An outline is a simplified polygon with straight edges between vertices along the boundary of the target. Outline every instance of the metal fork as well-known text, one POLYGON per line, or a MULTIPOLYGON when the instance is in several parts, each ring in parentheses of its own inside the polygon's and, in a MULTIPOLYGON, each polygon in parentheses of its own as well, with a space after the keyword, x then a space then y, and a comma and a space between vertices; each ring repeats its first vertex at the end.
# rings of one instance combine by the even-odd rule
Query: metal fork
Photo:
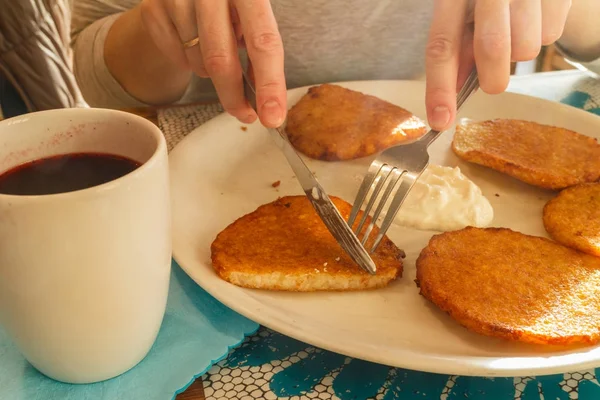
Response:
MULTIPOLYGON (((395 194, 387 211, 375 240, 371 246, 370 253, 374 252, 380 243, 414 184, 429 164, 429 155, 427 149, 439 136, 442 132, 431 130, 415 142, 391 148, 380 154, 371 164, 363 180, 355 199, 351 213, 348 219, 348 224, 353 228, 357 215, 366 201, 367 205, 361 218, 354 231, 364 246, 391 195, 400 181, 400 185, 395 194), (371 210, 376 206, 370 222, 361 237, 361 232, 371 210), (371 188, 373 189, 369 198, 367 196, 371 188), (382 190, 384 190, 380 200, 378 197, 382 190)), ((470 74, 457 96, 457 109, 459 110, 469 97, 480 86, 475 68, 470 74)))

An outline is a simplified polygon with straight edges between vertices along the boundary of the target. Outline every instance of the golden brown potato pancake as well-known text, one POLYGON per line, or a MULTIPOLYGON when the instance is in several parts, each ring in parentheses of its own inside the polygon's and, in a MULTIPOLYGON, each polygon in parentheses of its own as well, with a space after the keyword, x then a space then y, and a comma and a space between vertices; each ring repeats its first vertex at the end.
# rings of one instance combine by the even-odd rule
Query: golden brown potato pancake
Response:
POLYGON ((600 340, 600 259, 565 247, 548 239, 530 236, 504 228, 477 228, 469 227, 458 231, 448 232, 434 236, 417 260, 417 281, 422 295, 428 299, 466 328, 480 334, 529 343, 557 345, 594 344, 600 340))
POLYGON ((543 220, 545 228, 552 238, 564 245, 593 255, 600 256, 600 184, 596 183, 583 184, 568 188, 562 191, 545 205, 543 212, 543 220))
MULTIPOLYGON (((402 253, 386 236, 372 257, 377 266, 377 275, 371 275, 361 269, 346 255, 322 222, 306 196, 288 196, 262 206, 253 212, 242 217, 229 226, 218 235, 211 247, 213 268, 221 278, 235 285, 250 288, 289 291, 320 291, 325 290, 340 291, 381 288, 402 275, 402 253)), ((342 215, 348 217, 351 207, 347 202, 335 197, 330 197, 342 215)))
POLYGON ((426 131, 426 124, 410 112, 400 107, 373 96, 347 89, 337 85, 325 84, 311 88, 289 111, 286 129, 289 138, 294 147, 311 158, 328 161, 349 160, 368 156, 388 148, 422 136, 426 131))
POLYGON ((467 161, 489 167, 532 185, 548 189, 560 189, 582 183, 597 181, 600 177, 600 146, 595 139, 567 129, 520 120, 496 119, 479 122, 471 122, 458 125, 451 147, 459 157, 467 161))

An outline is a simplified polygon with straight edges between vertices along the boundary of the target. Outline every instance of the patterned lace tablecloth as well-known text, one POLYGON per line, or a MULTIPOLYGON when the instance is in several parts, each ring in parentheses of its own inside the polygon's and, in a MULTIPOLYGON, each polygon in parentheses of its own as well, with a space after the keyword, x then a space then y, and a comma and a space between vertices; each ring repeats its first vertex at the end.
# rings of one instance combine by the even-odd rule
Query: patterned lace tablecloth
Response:
POLYGON ((158 123, 166 138, 168 145, 168 151, 172 150, 183 138, 197 127, 218 115, 224 112, 221 105, 217 103, 208 104, 185 106, 176 107, 161 109, 158 112, 158 123))

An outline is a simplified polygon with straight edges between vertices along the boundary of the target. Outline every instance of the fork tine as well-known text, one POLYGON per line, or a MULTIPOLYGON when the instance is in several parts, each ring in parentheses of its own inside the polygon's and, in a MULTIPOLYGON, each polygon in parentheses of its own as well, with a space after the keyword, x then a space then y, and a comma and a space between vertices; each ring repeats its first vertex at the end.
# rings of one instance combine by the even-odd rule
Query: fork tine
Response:
POLYGON ((373 183, 380 170, 385 164, 380 163, 375 160, 371 164, 363 180, 355 199, 350 215, 348 219, 348 225, 352 228, 356 218, 373 183))
POLYGON ((367 205, 365 209, 358 225, 355 231, 358 236, 363 226, 366 221, 371 210, 376 201, 381 190, 384 186, 388 179, 392 174, 396 167, 391 167, 388 165, 383 165, 380 169, 375 180, 377 182, 375 187, 368 201, 367 205))
POLYGON ((364 246, 368 239, 387 201, 390 195, 402 177, 405 171, 395 168, 390 175, 393 174, 398 175, 391 179, 386 188, 373 215, 370 223, 367 227, 363 235, 361 242, 364 246))
POLYGON ((362 246, 358 245, 359 242, 351 230, 344 230, 345 222, 339 213, 328 212, 328 209, 335 206, 326 202, 322 203, 317 202, 313 203, 319 214, 323 219, 327 226, 331 228, 331 232, 333 235, 339 242, 342 248, 356 261, 358 265, 370 274, 375 274, 377 269, 372 259, 370 258, 368 253, 362 246))
MULTIPOLYGON (((414 183, 418 178, 426 167, 426 164, 417 175, 404 171, 402 183, 396 194, 380 228, 380 231, 376 238, 371 250, 371 252, 374 252, 380 243, 403 203, 414 183)), ((479 86, 479 79, 476 69, 473 69, 467 78, 457 96, 457 109, 460 109, 473 92, 477 90, 479 86)), ((367 243, 363 237, 362 244, 367 243)))
MULTIPOLYGON (((388 152, 400 164, 393 165, 394 163, 387 164, 377 159, 373 162, 364 178, 356 198, 349 220, 350 226, 352 226, 377 176, 380 180, 373 190, 372 198, 368 199, 368 204, 356 231, 357 236, 359 236, 368 216, 376 202, 381 189, 387 184, 370 222, 367 226, 361 240, 362 245, 366 244, 374 228, 381 213, 387 204, 388 200, 396 186, 400 183, 399 187, 394 196, 384 218, 378 233, 371 247, 371 254, 376 250, 399 211, 415 182, 426 168, 429 160, 427 149, 432 142, 437 139, 442 132, 430 130, 416 142, 402 148, 387 149, 384 153, 388 152), (383 180, 380 173, 384 167, 391 168, 383 180)), ((458 111, 479 86, 479 80, 475 67, 469 75, 456 97, 458 111)))
POLYGON ((380 230, 376 238, 370 251, 372 253, 376 250, 381 241, 389 228, 406 197, 419 175, 406 171, 402 176, 402 181, 398 190, 395 195, 393 200, 381 225, 380 230))

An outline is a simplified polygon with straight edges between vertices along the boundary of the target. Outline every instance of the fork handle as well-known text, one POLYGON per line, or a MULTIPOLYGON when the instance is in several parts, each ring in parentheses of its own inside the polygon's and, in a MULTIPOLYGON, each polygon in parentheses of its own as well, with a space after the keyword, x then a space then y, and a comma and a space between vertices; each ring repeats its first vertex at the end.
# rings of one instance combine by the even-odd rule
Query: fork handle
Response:
MULTIPOLYGON (((456 104, 457 102, 457 113, 458 113, 466 101, 479 87, 479 81, 478 79, 477 70, 474 68, 469 75, 461 89, 457 95, 456 104)), ((427 147, 434 141, 435 141, 442 132, 443 131, 439 131, 431 130, 425 134, 419 141, 427 147)))

